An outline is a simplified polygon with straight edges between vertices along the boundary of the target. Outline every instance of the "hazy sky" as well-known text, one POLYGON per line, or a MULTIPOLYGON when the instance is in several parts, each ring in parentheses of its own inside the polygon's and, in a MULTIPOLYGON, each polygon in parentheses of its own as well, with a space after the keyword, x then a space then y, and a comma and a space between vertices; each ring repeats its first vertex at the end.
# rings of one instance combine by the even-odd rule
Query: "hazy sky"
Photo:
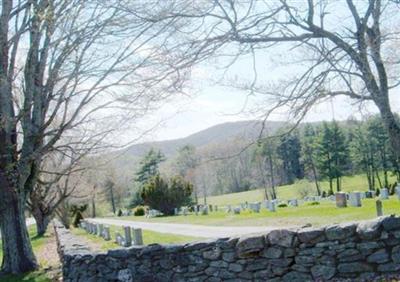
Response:
MULTIPOLYGON (((214 59, 213 61, 195 67, 193 71, 191 88, 186 92, 190 93, 190 98, 180 96, 157 110, 152 117, 152 123, 164 120, 161 126, 142 141, 173 139, 184 137, 214 125, 230 121, 257 119, 256 115, 243 113, 243 107, 249 110, 259 105, 260 101, 258 97, 253 97, 249 100, 246 99, 247 93, 227 87, 216 86, 214 80, 222 74, 223 65, 228 62, 223 59, 214 59)), ((229 84, 229 81, 253 81, 255 68, 257 72, 257 80, 266 85, 270 82, 276 82, 282 79, 287 79, 296 74, 302 72, 301 63, 293 64, 294 61, 302 60, 308 56, 303 50, 293 49, 293 45, 285 45, 281 44, 272 48, 257 50, 255 59, 249 56, 241 56, 237 62, 233 64, 225 75, 225 84, 229 84)), ((360 118, 377 112, 376 108, 372 103, 361 105, 347 97, 336 97, 335 99, 323 102, 315 106, 307 115, 304 121, 339 120, 343 120, 351 117, 360 118)), ((399 91, 391 90, 391 104, 395 112, 399 112, 400 106, 399 91)), ((284 109, 269 118, 271 120, 288 121, 287 109, 284 109)), ((343 12, 348 10, 339 6, 337 11, 343 16, 343 12)), ((337 19, 330 24, 334 28, 339 28, 337 19)), ((143 122, 144 127, 148 126, 150 120, 146 118, 143 122)), ((341 25, 345 25, 347 19, 346 17, 341 21, 341 25)), ((227 48, 223 51, 228 54, 231 50, 227 48)), ((385 19, 389 27, 391 23, 389 19, 385 19)))

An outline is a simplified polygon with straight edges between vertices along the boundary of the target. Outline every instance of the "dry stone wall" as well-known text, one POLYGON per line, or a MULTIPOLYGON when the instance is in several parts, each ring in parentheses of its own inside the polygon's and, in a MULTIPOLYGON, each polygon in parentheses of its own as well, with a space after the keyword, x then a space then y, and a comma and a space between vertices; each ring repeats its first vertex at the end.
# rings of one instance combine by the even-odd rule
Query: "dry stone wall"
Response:
POLYGON ((400 269, 400 217, 388 216, 369 221, 328 226, 321 228, 306 228, 295 230, 280 229, 266 233, 237 238, 226 238, 180 245, 152 245, 111 250, 104 253, 92 253, 64 228, 58 224, 54 224, 61 258, 63 265, 64 281, 217 281, 369 281, 386 277, 399 277, 400 269))

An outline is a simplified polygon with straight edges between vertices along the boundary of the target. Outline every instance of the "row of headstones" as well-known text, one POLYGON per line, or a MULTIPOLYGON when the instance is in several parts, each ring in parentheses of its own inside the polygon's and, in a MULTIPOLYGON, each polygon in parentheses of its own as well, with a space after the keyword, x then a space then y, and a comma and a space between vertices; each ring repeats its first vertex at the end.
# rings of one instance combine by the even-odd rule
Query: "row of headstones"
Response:
MULTIPOLYGON (((208 215, 210 211, 211 212, 214 212, 212 211, 218 212, 218 206, 216 205, 197 205, 193 206, 193 212, 197 215, 201 214, 202 215, 208 215)), ((175 208, 174 211, 174 215, 182 215, 187 216, 189 213, 189 208, 187 207, 182 207, 180 208, 175 208)))
MULTIPOLYGON (((115 237, 115 242, 119 245, 124 247, 128 247, 134 245, 143 245, 143 241, 142 230, 139 228, 132 228, 128 226, 122 226, 124 235, 123 237, 119 232, 116 232, 115 237)), ((90 221, 81 221, 80 227, 90 234, 96 235, 103 238, 106 242, 111 240, 110 227, 102 224, 89 222, 90 221)))
MULTIPOLYGON (((375 195, 375 191, 368 191, 366 192, 351 192, 347 194, 347 193, 340 192, 336 193, 335 198, 336 196, 336 206, 340 208, 345 207, 347 207, 347 201, 349 201, 349 205, 355 207, 361 207, 362 205, 362 199, 367 198, 373 198, 375 195)), ((382 188, 380 191, 380 199, 385 200, 389 199, 389 190, 386 188, 382 188)), ((397 197, 400 201, 400 186, 397 186, 395 189, 397 197)))

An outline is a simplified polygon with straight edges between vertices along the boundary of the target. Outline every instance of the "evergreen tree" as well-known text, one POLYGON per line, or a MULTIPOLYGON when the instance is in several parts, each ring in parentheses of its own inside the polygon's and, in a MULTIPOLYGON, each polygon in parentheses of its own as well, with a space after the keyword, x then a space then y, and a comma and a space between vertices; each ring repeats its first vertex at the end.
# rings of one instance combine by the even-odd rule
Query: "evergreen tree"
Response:
POLYGON ((383 184, 378 173, 378 169, 375 170, 375 174, 379 184, 380 188, 387 187, 389 186, 388 179, 388 171, 391 169, 392 165, 390 161, 390 154, 391 156, 389 141, 389 137, 380 117, 375 117, 369 119, 366 124, 369 139, 372 144, 373 148, 371 148, 375 154, 376 158, 379 162, 378 164, 380 169, 383 171, 384 175, 383 184))
POLYGON ((300 161, 301 151, 301 146, 298 134, 296 133, 287 134, 283 135, 280 139, 280 143, 278 146, 277 150, 279 157, 282 161, 283 171, 283 177, 284 181, 288 184, 294 183, 295 179, 301 179, 304 177, 302 165, 300 161))
POLYGON ((140 185, 144 185, 145 184, 153 177, 159 173, 159 164, 164 161, 165 161, 165 157, 164 155, 160 150, 156 151, 153 148, 149 150, 149 151, 140 162, 140 167, 138 171, 136 173, 136 179, 135 179, 140 185))
POLYGON ((317 138, 317 134, 315 130, 312 125, 306 124, 303 132, 302 139, 301 147, 302 149, 301 153, 305 171, 309 171, 310 172, 315 183, 317 194, 319 196, 321 195, 321 191, 318 179, 318 174, 316 162, 317 154, 316 155, 317 150, 316 146, 317 138))
POLYGON ((344 173, 349 160, 348 156, 348 152, 345 137, 341 129, 336 122, 328 123, 324 122, 319 135, 318 146, 318 156, 317 161, 318 169, 322 176, 328 178, 330 186, 330 193, 333 194, 333 182, 336 178, 336 190, 340 191, 341 182, 340 184, 341 177, 344 173))

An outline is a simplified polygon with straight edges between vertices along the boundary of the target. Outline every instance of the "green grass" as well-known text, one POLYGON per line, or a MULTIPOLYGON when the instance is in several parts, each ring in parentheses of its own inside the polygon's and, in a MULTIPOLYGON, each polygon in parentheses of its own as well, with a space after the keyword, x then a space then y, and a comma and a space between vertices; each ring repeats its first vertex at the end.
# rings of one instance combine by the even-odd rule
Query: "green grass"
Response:
MULTIPOLYGON (((143 240, 145 245, 156 243, 161 244, 168 244, 185 243, 199 240, 204 238, 187 236, 156 232, 147 230, 142 230, 143 240)), ((78 228, 72 229, 72 233, 79 236, 83 236, 85 239, 89 240, 99 247, 99 249, 105 251, 110 249, 119 248, 120 246, 114 242, 115 232, 119 232, 122 236, 123 232, 122 227, 110 225, 110 231, 112 240, 106 241, 100 237, 96 236, 92 234, 88 234, 85 230, 78 228)))
MULTIPOLYGON (((38 262, 40 266, 39 270, 33 272, 20 275, 11 275, 0 277, 0 281, 15 282, 25 281, 34 282, 48 282, 52 281, 46 274, 43 269, 49 262, 39 260, 38 262)), ((32 248, 35 253, 39 251, 46 243, 49 237, 48 233, 45 236, 41 237, 36 236, 36 226, 32 225, 28 229, 31 240, 32 248)), ((3 257, 2 243, 0 240, 0 264, 1 264, 3 257)))
MULTIPOLYGON (((250 203, 251 202, 256 202, 264 200, 264 189, 257 189, 249 191, 207 197, 207 203, 214 205, 237 205, 246 201, 250 203)), ((276 188, 278 198, 281 199, 286 200, 300 197, 298 192, 300 188, 306 186, 310 187, 310 191, 315 191, 315 184, 312 182, 302 181, 297 183, 289 185, 280 186, 276 188)), ((368 191, 368 184, 367 179, 365 175, 356 175, 354 176, 344 176, 342 179, 342 191, 346 192, 355 191, 368 191)), ((329 181, 321 181, 320 183, 322 190, 327 191, 329 190, 329 181)), ((395 177, 389 177, 389 182, 393 182, 396 180, 395 177)), ((202 203, 204 199, 200 199, 199 202, 202 203)))
MULTIPOLYGON (((285 227, 302 226, 309 223, 314 226, 318 226, 351 221, 376 218, 375 199, 364 199, 362 202, 363 207, 358 207, 336 208, 335 203, 330 201, 321 201, 321 205, 313 205, 303 204, 298 207, 289 207, 277 208, 277 212, 271 212, 263 208, 260 213, 254 213, 248 210, 242 212, 238 215, 222 211, 212 212, 207 216, 197 215, 192 214, 185 216, 176 216, 149 218, 141 217, 121 217, 117 219, 138 221, 172 223, 193 224, 217 226, 258 226, 285 227)), ((384 215, 400 213, 400 202, 394 195, 388 200, 384 200, 383 205, 384 215)))

